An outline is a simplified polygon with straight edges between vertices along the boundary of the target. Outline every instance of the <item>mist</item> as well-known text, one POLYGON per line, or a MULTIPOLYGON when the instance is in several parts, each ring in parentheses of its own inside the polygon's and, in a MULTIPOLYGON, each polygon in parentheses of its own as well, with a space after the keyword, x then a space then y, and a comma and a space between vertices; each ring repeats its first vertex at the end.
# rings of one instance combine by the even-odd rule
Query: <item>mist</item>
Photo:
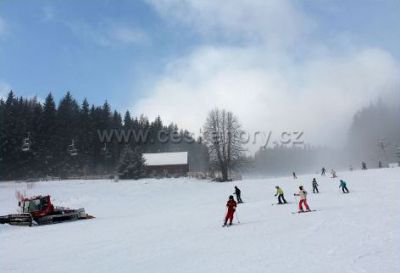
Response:
MULTIPOLYGON (((393 56, 385 49, 363 44, 359 44, 351 39, 343 39, 343 35, 338 36, 336 42, 328 43, 316 37, 318 22, 291 1, 253 1, 246 3, 231 1, 221 8, 212 1, 187 1, 179 6, 173 1, 148 1, 155 6, 167 23, 190 26, 205 38, 205 42, 194 47, 191 52, 170 61, 167 67, 148 91, 147 96, 134 103, 132 107, 136 114, 144 113, 151 118, 161 115, 167 122, 172 121, 198 135, 209 110, 219 106, 235 113, 239 118, 245 131, 252 135, 256 132, 272 132, 277 139, 283 132, 302 131, 305 143, 315 146, 326 146, 337 149, 346 145, 348 131, 352 123, 353 115, 362 108, 381 99, 385 102, 392 102, 399 98, 400 76, 400 66, 393 56), (268 11, 268 17, 260 13, 261 8, 268 11), (180 16, 184 13, 191 16, 180 16)), ((256 152, 263 143, 246 145, 251 153, 256 152)))

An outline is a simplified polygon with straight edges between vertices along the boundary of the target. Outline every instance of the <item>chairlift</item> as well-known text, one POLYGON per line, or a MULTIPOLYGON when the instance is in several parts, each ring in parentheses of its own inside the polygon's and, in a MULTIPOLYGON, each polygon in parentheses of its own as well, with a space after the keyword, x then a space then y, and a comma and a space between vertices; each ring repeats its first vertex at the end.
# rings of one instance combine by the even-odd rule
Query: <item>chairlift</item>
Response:
POLYGON ((78 155, 78 152, 75 146, 74 141, 72 138, 72 142, 68 147, 68 152, 71 156, 75 156, 78 155))
POLYGON ((102 154, 107 158, 110 158, 111 156, 107 147, 107 143, 104 143, 104 145, 101 149, 102 154))
POLYGON ((30 133, 28 133, 28 137, 27 137, 23 139, 23 143, 21 148, 23 152, 26 152, 30 151, 31 142, 30 139, 30 133))
POLYGON ((107 143, 104 143, 104 146, 102 147, 102 151, 104 154, 107 150, 107 143))

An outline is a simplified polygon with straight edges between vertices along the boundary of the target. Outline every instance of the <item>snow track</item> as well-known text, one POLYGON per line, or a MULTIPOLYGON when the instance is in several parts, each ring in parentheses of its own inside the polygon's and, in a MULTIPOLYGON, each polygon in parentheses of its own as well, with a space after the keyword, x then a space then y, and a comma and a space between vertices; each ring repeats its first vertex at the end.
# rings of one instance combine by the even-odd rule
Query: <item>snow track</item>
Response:
MULTIPOLYGON (((377 272, 394 273, 400 272, 400 198, 400 168, 337 173, 339 178, 333 179, 316 175, 305 175, 294 181, 291 177, 268 179, 247 179, 233 183, 214 183, 189 179, 177 179, 122 181, 116 183, 109 181, 60 181, 36 183, 27 193, 31 195, 40 194, 50 194, 57 205, 72 207, 84 207, 88 213, 98 217, 92 220, 37 227, 0 226, 0 272, 25 272, 34 273, 75 272, 117 273, 134 272, 215 273, 264 272, 295 273, 342 272, 377 272), (242 197, 245 203, 238 206, 238 215, 241 223, 228 228, 222 228, 226 198, 232 193, 235 183, 242 191, 242 197), (301 214, 290 214, 298 209, 293 194, 301 183, 309 193, 309 206, 317 212, 301 214), (271 206, 275 201, 275 184, 282 187, 289 205, 271 206), (345 195, 340 192, 338 186, 340 177, 348 182, 349 194, 345 195), (320 194, 312 194, 311 181, 315 176, 320 185, 320 194)), ((0 183, 0 215, 12 213, 16 210, 15 190, 26 190, 26 183, 0 183)))

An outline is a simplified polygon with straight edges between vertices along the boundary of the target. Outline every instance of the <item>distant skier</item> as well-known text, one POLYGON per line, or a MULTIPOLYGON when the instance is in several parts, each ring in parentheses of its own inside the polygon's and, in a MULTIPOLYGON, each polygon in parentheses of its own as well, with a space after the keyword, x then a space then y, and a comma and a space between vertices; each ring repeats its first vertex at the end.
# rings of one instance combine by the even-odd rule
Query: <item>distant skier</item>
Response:
POLYGON ((326 170, 324 166, 321 170, 321 176, 325 176, 326 170))
POLYGON ((315 178, 314 177, 312 181, 313 193, 319 193, 318 186, 319 186, 315 178))
POLYGON ((367 167, 366 162, 362 161, 361 166, 362 164, 362 170, 367 170, 367 167))
POLYGON ((337 177, 336 172, 336 171, 332 169, 331 172, 332 177, 330 178, 336 178, 337 177))
POLYGON ((242 199, 241 198, 241 190, 236 186, 235 185, 235 190, 234 194, 236 195, 237 202, 239 203, 243 203, 242 199))
POLYGON ((383 165, 381 161, 379 161, 378 164, 378 168, 383 168, 383 165))
POLYGON ((298 179, 297 178, 296 174, 293 170, 292 174, 294 179, 298 179))
POLYGON ((311 211, 308 205, 307 200, 307 190, 306 192, 303 188, 303 186, 299 186, 299 192, 296 194, 295 192, 294 196, 299 196, 300 198, 299 205, 298 203, 299 211, 300 212, 304 212, 303 207, 303 203, 307 211, 311 211))
POLYGON ((229 219, 229 225, 233 225, 232 224, 233 219, 237 204, 235 200, 234 199, 233 195, 230 195, 226 205, 227 209, 227 212, 225 217, 225 221, 223 226, 227 226, 229 219))
POLYGON ((351 171, 353 171, 353 166, 351 164, 349 167, 350 172, 351 171))
POLYGON ((349 191, 347 187, 346 182, 344 180, 340 180, 340 183, 339 188, 341 188, 343 193, 349 193, 349 191))
POLYGON ((274 187, 276 188, 276 192, 275 196, 278 196, 278 204, 287 204, 287 202, 284 197, 284 193, 282 189, 278 186, 274 187))

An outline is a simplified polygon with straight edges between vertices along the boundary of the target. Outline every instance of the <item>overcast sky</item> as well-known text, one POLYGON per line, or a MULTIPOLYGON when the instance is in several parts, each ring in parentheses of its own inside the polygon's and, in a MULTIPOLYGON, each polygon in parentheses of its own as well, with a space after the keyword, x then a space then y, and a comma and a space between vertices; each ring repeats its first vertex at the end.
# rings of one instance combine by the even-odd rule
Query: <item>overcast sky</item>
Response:
POLYGON ((135 114, 144 114, 152 118, 159 115, 167 122, 174 121, 181 127, 198 132, 208 111, 214 107, 223 107, 234 112, 248 131, 272 131, 276 136, 283 131, 304 131, 304 140, 319 145, 330 144, 341 145, 354 112, 379 98, 392 102, 400 99, 400 27, 400 0, 356 0, 352 1, 334 0, 299 0, 295 1, 283 0, 218 1, 213 0, 81 1, 39 1, 1 0, 0 5, 0 96, 12 88, 18 95, 43 97, 50 91, 59 99, 68 89, 79 100, 86 96, 90 103, 101 104, 107 99, 113 107, 121 111, 129 110, 135 114))

